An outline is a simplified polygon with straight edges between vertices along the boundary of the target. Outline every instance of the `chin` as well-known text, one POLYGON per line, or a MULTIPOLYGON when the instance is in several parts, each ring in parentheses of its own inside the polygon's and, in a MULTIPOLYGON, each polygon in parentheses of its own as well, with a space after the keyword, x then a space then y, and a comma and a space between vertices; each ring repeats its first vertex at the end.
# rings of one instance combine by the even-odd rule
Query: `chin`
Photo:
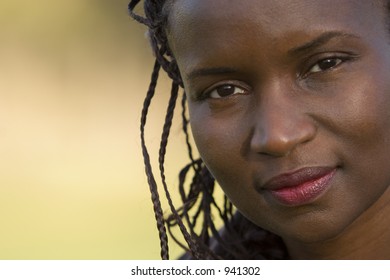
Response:
POLYGON ((316 231, 314 230, 310 232, 299 231, 287 236, 282 237, 283 240, 293 240, 296 242, 309 244, 312 243, 323 243, 337 238, 341 233, 339 230, 326 229, 321 231, 316 231))
POLYGON ((353 221, 348 222, 344 221, 334 221, 328 220, 324 221, 320 220, 314 221, 306 221, 304 225, 300 226, 294 226, 294 228, 285 229, 285 228, 279 231, 285 233, 280 235, 284 241, 290 240, 296 242, 308 244, 321 243, 325 243, 339 238, 343 236, 348 230, 349 226, 353 221))

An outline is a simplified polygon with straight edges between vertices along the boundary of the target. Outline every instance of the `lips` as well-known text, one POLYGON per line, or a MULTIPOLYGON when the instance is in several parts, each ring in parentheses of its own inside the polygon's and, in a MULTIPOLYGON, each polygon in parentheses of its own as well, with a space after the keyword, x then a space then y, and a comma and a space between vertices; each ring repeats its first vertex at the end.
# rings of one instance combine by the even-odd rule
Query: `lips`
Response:
POLYGON ((263 185, 261 186, 261 190, 271 195, 275 200, 284 205, 289 206, 296 206, 310 203, 323 194, 330 186, 330 182, 334 176, 338 168, 330 167, 310 167, 308 168, 304 168, 294 172, 282 174, 272 178, 263 185))

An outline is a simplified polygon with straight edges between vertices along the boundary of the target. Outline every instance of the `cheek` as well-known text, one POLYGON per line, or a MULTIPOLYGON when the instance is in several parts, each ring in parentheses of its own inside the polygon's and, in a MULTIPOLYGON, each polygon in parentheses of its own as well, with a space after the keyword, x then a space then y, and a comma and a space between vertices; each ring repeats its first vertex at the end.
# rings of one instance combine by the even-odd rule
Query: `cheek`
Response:
POLYGON ((245 142, 248 128, 245 126, 245 122, 241 121, 244 117, 240 114, 218 114, 218 116, 212 113, 207 104, 193 104, 189 103, 190 115, 190 121, 193 134, 197 147, 203 160, 211 172, 222 186, 224 181, 234 182, 238 177, 237 173, 243 166, 243 158, 241 155, 241 151, 245 142))
POLYGON ((192 130, 196 144, 201 155, 206 164, 210 165, 209 167, 219 166, 218 162, 223 162, 229 159, 231 161, 232 157, 239 152, 239 135, 235 129, 235 125, 225 120, 213 117, 207 108, 207 106, 200 105, 192 106, 190 104, 190 121, 192 130), (236 131, 236 133, 232 132, 236 131))
POLYGON ((365 83, 360 82, 358 86, 345 88, 345 94, 338 94, 344 97, 335 102, 339 111, 333 119, 333 124, 326 128, 335 151, 342 164, 345 176, 345 183, 343 188, 340 188, 340 197, 347 197, 355 208, 366 208, 378 199, 390 184, 390 83, 379 75, 375 78, 367 79, 365 83))
MULTIPOLYGON (((381 158, 390 154, 390 149, 389 145, 390 137, 390 83, 377 80, 375 81, 368 81, 366 84, 354 89, 352 96, 344 104, 339 118, 337 120, 339 129, 338 134, 345 144, 350 144, 343 147, 348 150, 348 147, 355 150, 350 154, 360 157, 364 153, 368 160, 374 156, 381 158)), ((390 163, 390 160, 385 161, 390 163)))
POLYGON ((202 158, 207 167, 231 202, 243 213, 247 213, 248 217, 253 216, 253 212, 257 213, 259 208, 264 209, 266 204, 262 197, 258 194, 253 186, 253 173, 252 166, 244 155, 244 150, 250 134, 250 126, 245 113, 238 113, 218 114, 218 117, 210 111, 208 105, 190 104, 189 108, 190 112, 191 126, 196 144, 202 158))

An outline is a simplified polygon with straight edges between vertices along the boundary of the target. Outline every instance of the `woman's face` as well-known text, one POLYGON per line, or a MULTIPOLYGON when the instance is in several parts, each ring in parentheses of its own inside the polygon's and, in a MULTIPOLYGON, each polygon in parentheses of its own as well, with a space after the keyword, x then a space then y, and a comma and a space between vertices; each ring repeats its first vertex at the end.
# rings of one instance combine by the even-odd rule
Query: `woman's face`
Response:
POLYGON ((325 240, 337 236, 368 209, 374 214, 380 201, 389 197, 388 188, 390 181, 390 52, 386 10, 378 1, 334 0, 303 1, 267 0, 228 1, 218 0, 179 0, 174 2, 169 18, 168 33, 169 43, 177 60, 188 98, 193 135, 202 158, 229 198, 244 215, 257 224, 283 237, 308 242, 325 240))

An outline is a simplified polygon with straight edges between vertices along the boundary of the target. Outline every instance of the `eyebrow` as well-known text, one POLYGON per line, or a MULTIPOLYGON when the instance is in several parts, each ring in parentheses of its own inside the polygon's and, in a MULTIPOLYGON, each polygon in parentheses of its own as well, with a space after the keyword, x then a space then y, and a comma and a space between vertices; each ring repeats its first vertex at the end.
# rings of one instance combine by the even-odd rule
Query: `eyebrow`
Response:
POLYGON ((343 32, 335 31, 331 31, 322 34, 314 39, 304 44, 293 48, 288 51, 289 56, 290 55, 298 55, 303 53, 308 52, 321 46, 327 43, 331 40, 335 38, 351 38, 355 39, 360 38, 356 35, 355 35, 343 32))
MULTIPOLYGON (((343 32, 335 31, 331 31, 322 34, 310 41, 301 45, 288 50, 288 55, 298 55, 303 53, 308 52, 321 46, 325 44, 331 40, 335 38, 351 38, 355 39, 359 38, 358 36, 351 34, 343 32)), ((186 75, 188 79, 194 79, 198 77, 205 76, 216 76, 226 74, 231 74, 237 72, 234 68, 226 67, 211 67, 209 68, 204 68, 196 69, 192 71, 186 75)))
POLYGON ((236 71, 235 69, 228 67, 212 67, 210 68, 204 68, 196 69, 193 71, 192 71, 187 75, 186 75, 188 79, 193 79, 202 76, 216 76, 220 75, 227 74, 235 73, 236 71))

